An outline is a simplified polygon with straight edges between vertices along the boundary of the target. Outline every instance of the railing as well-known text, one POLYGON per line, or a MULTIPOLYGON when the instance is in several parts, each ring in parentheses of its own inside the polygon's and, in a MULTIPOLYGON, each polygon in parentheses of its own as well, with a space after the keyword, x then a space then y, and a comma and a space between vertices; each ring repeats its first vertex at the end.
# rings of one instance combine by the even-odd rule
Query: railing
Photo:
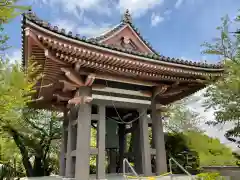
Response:
POLYGON ((126 158, 124 158, 123 163, 123 175, 127 180, 128 178, 126 174, 126 163, 128 165, 133 173, 138 180, 139 178, 139 176, 129 162, 126 158))
POLYGON ((148 178, 149 179, 153 179, 151 180, 158 178, 168 175, 171 175, 171 180, 173 175, 172 170, 172 162, 173 162, 183 171, 193 180, 194 179, 192 175, 180 164, 172 157, 169 160, 169 166, 170 172, 168 173, 163 174, 159 176, 146 177, 142 177, 142 178, 138 175, 132 166, 126 158, 123 161, 123 174, 124 178, 128 180, 129 178, 130 177, 131 177, 132 180, 133 178, 139 180, 148 178), (127 177, 126 170, 126 164, 128 165, 134 175, 135 176, 128 176, 127 177))
POLYGON ((192 175, 180 164, 172 157, 169 159, 169 164, 170 174, 173 175, 172 170, 172 161, 183 171, 192 179, 194 179, 192 175))

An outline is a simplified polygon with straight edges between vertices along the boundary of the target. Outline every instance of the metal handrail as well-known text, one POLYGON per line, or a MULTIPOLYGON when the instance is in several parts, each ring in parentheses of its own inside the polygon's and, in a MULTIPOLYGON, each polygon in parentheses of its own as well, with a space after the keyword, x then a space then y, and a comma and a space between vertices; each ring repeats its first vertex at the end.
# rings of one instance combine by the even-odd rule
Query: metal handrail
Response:
POLYGON ((132 166, 126 158, 124 158, 123 163, 123 174, 126 178, 127 176, 126 175, 126 171, 125 173, 126 169, 125 164, 127 163, 130 168, 136 177, 139 179, 139 176, 136 172, 132 166))
POLYGON ((172 173, 172 161, 183 171, 190 177, 191 177, 192 180, 193 178, 193 176, 180 164, 172 157, 169 159, 169 167, 171 175, 172 173))
MULTIPOLYGON (((192 179, 194 179, 192 175, 180 164, 172 157, 170 158, 169 159, 169 164, 170 174, 173 175, 172 170, 172 161, 183 171, 192 179)), ((131 170, 134 174, 134 175, 137 179, 141 178, 139 176, 132 166, 126 158, 124 158, 123 163, 123 175, 126 179, 127 178, 126 171, 126 166, 125 164, 127 163, 131 170)))

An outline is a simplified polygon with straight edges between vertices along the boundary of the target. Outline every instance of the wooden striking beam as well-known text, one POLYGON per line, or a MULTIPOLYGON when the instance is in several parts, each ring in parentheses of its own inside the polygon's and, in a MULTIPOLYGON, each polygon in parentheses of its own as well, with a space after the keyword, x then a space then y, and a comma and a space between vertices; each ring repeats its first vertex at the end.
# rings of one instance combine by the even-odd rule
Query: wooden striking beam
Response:
POLYGON ((75 72, 70 69, 66 68, 61 68, 61 72, 62 71, 64 72, 66 77, 73 82, 79 86, 84 86, 84 83, 80 75, 76 74, 75 72))

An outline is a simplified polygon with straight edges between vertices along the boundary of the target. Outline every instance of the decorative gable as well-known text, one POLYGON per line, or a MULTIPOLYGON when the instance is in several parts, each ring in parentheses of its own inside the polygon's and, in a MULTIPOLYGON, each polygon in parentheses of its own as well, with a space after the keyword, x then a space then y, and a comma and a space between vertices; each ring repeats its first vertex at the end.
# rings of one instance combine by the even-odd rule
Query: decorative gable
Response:
POLYGON ((96 38, 95 38, 98 42, 120 48, 127 50, 139 52, 149 54, 157 54, 150 46, 141 36, 139 32, 137 30, 133 25, 132 23, 132 19, 128 10, 127 9, 124 15, 120 24, 109 31, 100 36, 96 38))

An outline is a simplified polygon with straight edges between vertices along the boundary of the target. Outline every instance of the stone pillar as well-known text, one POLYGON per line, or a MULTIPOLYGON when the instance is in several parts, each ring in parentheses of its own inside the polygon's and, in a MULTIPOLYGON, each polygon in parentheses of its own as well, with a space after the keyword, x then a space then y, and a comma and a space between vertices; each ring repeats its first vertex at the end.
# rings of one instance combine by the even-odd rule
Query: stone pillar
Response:
POLYGON ((105 178, 105 143, 106 125, 106 109, 104 105, 99 105, 99 116, 100 116, 97 127, 97 146, 98 150, 97 161, 97 179, 100 180, 104 180, 105 178))
POLYGON ((60 159, 60 166, 59 175, 63 177, 65 176, 66 165, 66 161, 65 154, 67 151, 66 145, 67 143, 67 133, 66 129, 68 122, 67 111, 64 111, 64 117, 62 125, 62 139, 61 144, 60 159))
MULTIPOLYGON (((89 178, 89 171, 90 151, 90 147, 91 119, 91 103, 89 104, 80 104, 79 106, 77 122, 78 125, 77 130, 77 140, 76 157, 75 178, 77 180, 88 180, 89 178)), ((82 87, 78 89, 80 97, 81 96, 91 96, 91 88, 89 87, 82 87)))
POLYGON ((150 176, 152 175, 151 168, 151 160, 150 145, 149 141, 148 126, 148 122, 147 113, 146 109, 141 109, 139 110, 139 114, 140 134, 141 153, 142 161, 142 168, 144 176, 150 176))
POLYGON ((156 150, 156 174, 159 175, 167 172, 167 162, 165 146, 164 136, 162 119, 160 114, 158 114, 156 107, 156 103, 154 100, 152 101, 151 110, 152 126, 154 127, 153 130, 154 142, 156 150))
POLYGON ((68 134, 67 145, 66 162, 66 167, 65 176, 68 178, 73 178, 74 176, 74 168, 73 159, 71 155, 72 153, 72 147, 74 142, 73 141, 74 137, 73 139, 72 125, 71 121, 72 121, 71 113, 69 113, 68 130, 68 134))
POLYGON ((142 161, 141 152, 141 147, 139 141, 140 143, 140 131, 139 120, 138 120, 133 123, 133 128, 134 130, 132 135, 133 137, 133 147, 134 163, 134 167, 136 171, 138 174, 142 174, 143 173, 142 170, 142 166, 141 166, 142 164, 141 159, 142 161))
POLYGON ((120 173, 123 173, 123 162, 125 150, 126 143, 125 136, 125 128, 126 128, 125 124, 119 124, 119 129, 118 133, 119 137, 119 156, 120 170, 119 169, 120 173))

